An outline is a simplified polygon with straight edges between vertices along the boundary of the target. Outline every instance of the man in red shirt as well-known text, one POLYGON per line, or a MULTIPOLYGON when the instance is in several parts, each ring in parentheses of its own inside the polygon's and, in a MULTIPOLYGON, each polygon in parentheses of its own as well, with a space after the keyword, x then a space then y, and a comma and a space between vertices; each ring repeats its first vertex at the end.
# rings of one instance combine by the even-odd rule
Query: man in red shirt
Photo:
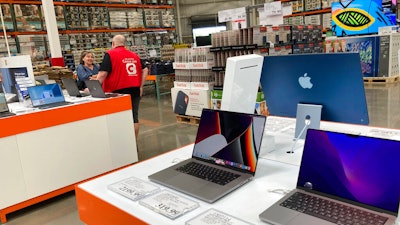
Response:
POLYGON ((112 44, 112 49, 106 52, 102 62, 96 79, 100 81, 105 92, 111 92, 125 94, 130 94, 132 103, 132 108, 134 121, 134 125, 136 140, 138 137, 139 129, 138 112, 140 99, 143 93, 143 87, 148 73, 148 69, 144 64, 136 53, 132 52, 125 48, 126 38, 122 35, 117 35, 113 37, 112 44))

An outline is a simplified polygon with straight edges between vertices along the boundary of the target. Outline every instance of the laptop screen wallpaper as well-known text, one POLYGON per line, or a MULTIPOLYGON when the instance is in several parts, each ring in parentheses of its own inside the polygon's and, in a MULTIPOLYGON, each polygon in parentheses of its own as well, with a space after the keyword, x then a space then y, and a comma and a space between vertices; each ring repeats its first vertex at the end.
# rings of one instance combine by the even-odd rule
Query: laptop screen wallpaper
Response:
POLYGON ((400 141, 397 141, 375 138, 324 131, 313 130, 309 130, 307 134, 297 186, 303 189, 311 189, 315 191, 325 193, 393 212, 397 214, 399 208, 400 192, 400 141))
POLYGON ((54 84, 42 85, 29 87, 28 90, 32 103, 33 106, 37 106, 54 103, 59 102, 63 102, 65 99, 63 95, 62 91, 59 85, 60 84, 54 84))
POLYGON ((254 173, 255 171, 263 133, 266 119, 264 116, 245 114, 232 112, 211 110, 204 109, 202 113, 194 148, 193 155, 195 157, 213 161, 218 164, 230 167, 239 168, 249 172, 254 173))

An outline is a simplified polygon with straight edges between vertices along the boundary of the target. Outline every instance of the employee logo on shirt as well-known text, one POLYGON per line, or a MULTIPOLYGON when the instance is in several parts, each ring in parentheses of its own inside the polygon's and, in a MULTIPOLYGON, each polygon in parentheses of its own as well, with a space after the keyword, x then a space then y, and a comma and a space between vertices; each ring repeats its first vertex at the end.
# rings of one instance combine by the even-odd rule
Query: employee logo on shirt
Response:
POLYGON ((126 70, 129 76, 133 76, 137 75, 136 65, 133 63, 127 63, 126 66, 126 70))

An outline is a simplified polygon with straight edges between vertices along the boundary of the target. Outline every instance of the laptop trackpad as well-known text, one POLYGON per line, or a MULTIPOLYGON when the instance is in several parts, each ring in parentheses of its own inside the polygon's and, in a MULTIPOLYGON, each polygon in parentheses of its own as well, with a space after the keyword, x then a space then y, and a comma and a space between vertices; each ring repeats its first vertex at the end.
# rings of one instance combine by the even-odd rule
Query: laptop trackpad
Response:
POLYGON ((167 183, 169 183, 179 188, 186 190, 190 190, 197 189, 197 187, 205 185, 204 184, 204 180, 199 180, 201 179, 190 175, 189 175, 181 173, 167 180, 167 183))
POLYGON ((287 225, 308 225, 312 224, 325 225, 330 225, 335 224, 330 222, 329 222, 325 220, 320 219, 316 217, 311 216, 306 214, 299 214, 290 221, 287 225))

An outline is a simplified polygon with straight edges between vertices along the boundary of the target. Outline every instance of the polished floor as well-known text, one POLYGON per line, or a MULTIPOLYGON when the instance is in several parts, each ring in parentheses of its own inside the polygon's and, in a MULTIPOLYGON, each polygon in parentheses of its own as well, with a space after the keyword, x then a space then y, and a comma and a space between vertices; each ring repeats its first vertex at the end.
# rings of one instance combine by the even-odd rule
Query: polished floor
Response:
MULTIPOLYGON (((145 95, 142 99, 139 115, 141 124, 138 141, 138 146, 139 160, 143 160, 155 156, 172 149, 192 143, 195 137, 197 126, 179 123, 176 122, 176 117, 172 110, 172 106, 171 99, 169 94, 161 96, 161 100, 157 101, 150 86, 145 91, 145 95)), ((77 209, 74 193, 72 192, 35 205, 11 214, 7 215, 8 220, 7 225, 80 225, 85 224, 80 221, 77 209)), ((400 129, 400 83, 394 84, 366 84, 366 93, 371 126, 386 127, 400 129)))

